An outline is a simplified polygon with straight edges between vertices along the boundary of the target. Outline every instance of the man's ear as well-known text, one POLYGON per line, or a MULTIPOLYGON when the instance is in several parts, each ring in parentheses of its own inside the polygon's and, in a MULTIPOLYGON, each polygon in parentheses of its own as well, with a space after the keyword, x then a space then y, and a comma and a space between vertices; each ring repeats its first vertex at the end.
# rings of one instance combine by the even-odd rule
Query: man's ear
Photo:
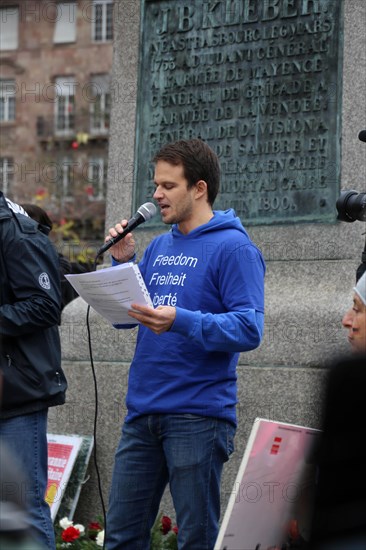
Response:
POLYGON ((203 180, 199 180, 196 184, 195 186, 196 190, 196 197, 197 199, 202 197, 203 195, 207 195, 207 183, 203 180))

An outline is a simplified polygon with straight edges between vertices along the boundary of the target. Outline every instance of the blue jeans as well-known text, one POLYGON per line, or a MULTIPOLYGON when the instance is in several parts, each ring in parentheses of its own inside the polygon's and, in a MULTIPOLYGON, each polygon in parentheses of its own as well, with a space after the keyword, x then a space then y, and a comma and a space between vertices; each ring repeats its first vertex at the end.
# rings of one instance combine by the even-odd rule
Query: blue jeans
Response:
POLYGON ((0 420, 0 436, 1 444, 5 444, 18 463, 26 479, 25 483, 17 483, 16 490, 21 492, 20 496, 25 506, 28 510, 30 527, 35 538, 47 549, 55 550, 55 541, 53 525, 51 518, 49 505, 45 502, 44 498, 47 485, 48 461, 47 442, 47 409, 38 412, 13 418, 0 420))
POLYGON ((178 530, 178 550, 212 550, 217 537, 220 514, 220 482, 223 465, 233 450, 235 429, 230 423, 219 419, 202 417, 190 414, 157 414, 141 417, 123 425, 121 441, 116 452, 106 529, 106 546, 108 550, 150 550, 150 532, 159 510, 160 501, 167 483, 169 484, 176 514, 178 530))

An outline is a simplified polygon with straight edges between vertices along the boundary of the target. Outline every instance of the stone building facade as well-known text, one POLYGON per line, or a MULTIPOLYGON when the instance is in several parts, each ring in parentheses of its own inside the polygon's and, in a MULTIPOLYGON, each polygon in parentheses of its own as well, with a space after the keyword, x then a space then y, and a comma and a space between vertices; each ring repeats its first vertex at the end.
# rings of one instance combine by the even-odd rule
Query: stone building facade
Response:
POLYGON ((81 0, 62 2, 51 0, 39 0, 10 2, 1 0, 0 5, 1 40, 0 45, 0 178, 2 190, 16 202, 35 202, 46 209, 56 223, 72 220, 78 235, 91 234, 98 238, 104 233, 104 221, 111 94, 110 84, 113 44, 113 0, 81 0))

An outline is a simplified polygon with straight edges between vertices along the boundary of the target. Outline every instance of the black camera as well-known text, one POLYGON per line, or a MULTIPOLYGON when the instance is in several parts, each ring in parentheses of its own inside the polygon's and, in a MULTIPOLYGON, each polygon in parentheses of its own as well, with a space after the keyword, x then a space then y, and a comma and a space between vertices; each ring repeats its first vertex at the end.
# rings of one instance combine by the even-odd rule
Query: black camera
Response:
MULTIPOLYGON (((336 206, 338 213, 337 220, 348 222, 353 222, 357 220, 366 222, 366 193, 359 193, 354 190, 343 190, 336 202, 336 206)), ((361 257, 362 261, 356 272, 356 283, 366 270, 366 243, 361 257)), ((359 140, 366 143, 366 130, 362 130, 358 136, 359 140)))
POLYGON ((366 222, 366 193, 359 193, 354 190, 343 190, 339 198, 337 199, 336 206, 338 213, 337 219, 341 221, 349 222, 353 222, 357 220, 366 222))

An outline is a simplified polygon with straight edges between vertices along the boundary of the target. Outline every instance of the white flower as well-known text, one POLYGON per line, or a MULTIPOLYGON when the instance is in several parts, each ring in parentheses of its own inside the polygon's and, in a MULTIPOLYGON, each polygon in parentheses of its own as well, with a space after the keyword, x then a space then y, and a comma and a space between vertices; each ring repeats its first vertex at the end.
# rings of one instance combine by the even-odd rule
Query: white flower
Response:
POLYGON ((73 525, 73 521, 70 521, 66 516, 59 521, 59 524, 62 529, 66 529, 71 526, 73 525))
POLYGON ((85 533, 85 527, 81 524, 75 524, 74 527, 75 528, 79 530, 81 536, 82 535, 85 533))
POLYGON ((105 531, 103 530, 97 534, 96 540, 96 544, 101 547, 102 547, 104 543, 104 539, 105 531))

